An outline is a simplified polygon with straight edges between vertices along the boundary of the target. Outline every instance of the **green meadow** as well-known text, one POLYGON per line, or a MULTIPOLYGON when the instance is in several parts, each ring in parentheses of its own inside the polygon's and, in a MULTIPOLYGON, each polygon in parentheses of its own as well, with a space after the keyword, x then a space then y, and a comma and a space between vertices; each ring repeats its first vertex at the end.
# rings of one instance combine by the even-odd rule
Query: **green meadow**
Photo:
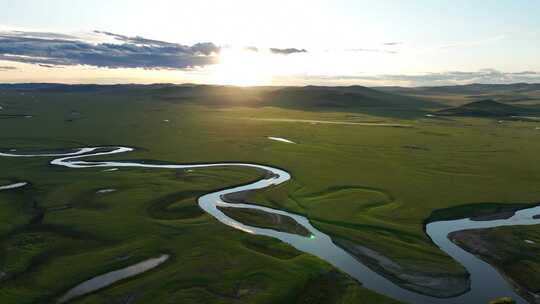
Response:
MULTIPOLYGON (((288 99, 276 106, 244 102, 254 97, 248 91, 236 105, 232 96, 225 102, 197 102, 198 98, 148 92, 32 92, 2 91, 0 95, 0 148, 4 151, 16 148, 18 152, 91 146, 130 146, 138 148, 135 152, 106 157, 112 159, 156 160, 177 163, 237 161, 266 164, 291 172, 292 180, 277 187, 249 193, 247 199, 251 202, 304 215, 320 230, 335 238, 356 243, 382 253, 408 271, 465 277, 465 270, 435 246, 424 233, 424 224, 434 211, 459 206, 487 203, 528 205, 540 201, 540 122, 472 117, 428 117, 424 115, 451 105, 443 102, 416 103, 411 108, 360 106, 327 106, 290 106, 288 99), (291 139, 295 144, 273 141, 267 137, 291 139)), ((392 299, 373 293, 323 261, 270 238, 251 235, 223 225, 198 207, 196 198, 205 193, 259 179, 265 174, 254 169, 224 168, 185 170, 160 170, 128 169, 106 172, 99 168, 71 169, 49 165, 50 157, 28 158, 0 158, 0 186, 15 181, 27 181, 31 184, 24 188, 0 192, 0 303, 52 303, 71 287, 95 276, 164 254, 172 258, 156 269, 78 299, 74 303, 294 303, 397 303, 392 299), (104 189, 117 189, 110 193, 98 193, 104 189)), ((232 218, 250 218, 252 225, 272 227, 271 220, 244 212, 231 212, 232 218)), ((538 226, 526 228, 538 232, 538 226)), ((539 270, 538 263, 529 264, 539 270)))

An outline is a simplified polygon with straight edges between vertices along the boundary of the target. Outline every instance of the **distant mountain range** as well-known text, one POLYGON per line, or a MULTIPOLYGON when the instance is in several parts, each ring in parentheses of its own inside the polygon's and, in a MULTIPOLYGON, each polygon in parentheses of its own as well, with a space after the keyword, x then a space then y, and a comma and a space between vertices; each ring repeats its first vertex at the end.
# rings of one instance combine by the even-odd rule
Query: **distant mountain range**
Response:
POLYGON ((540 105, 540 84, 516 83, 514 84, 477 84, 450 86, 404 88, 406 87, 380 87, 375 89, 389 93, 399 94, 422 99, 429 100, 452 106, 462 105, 469 102, 474 101, 489 99, 504 103, 518 103, 524 105, 540 105))
MULTIPOLYGON (((286 88, 295 88, 301 90, 323 90, 333 88, 338 88, 341 90, 353 92, 369 90, 374 90, 388 92, 439 92, 461 94, 471 94, 492 93, 498 91, 512 91, 519 92, 540 90, 540 83, 516 83, 512 84, 476 84, 443 86, 421 87, 409 87, 389 86, 366 88, 368 87, 355 85, 334 87, 330 86, 315 86, 293 87, 286 88)), ((198 86, 207 87, 212 85, 182 84, 163 83, 149 84, 116 84, 110 85, 88 84, 73 84, 51 83, 0 83, 0 90, 47 90, 51 89, 62 90, 84 90, 107 89, 136 88, 188 87, 198 86)))
POLYGON ((384 92, 361 86, 331 87, 320 86, 286 87, 275 86, 247 87, 185 84, 181 85, 171 84, 153 84, 149 85, 133 84, 104 85, 88 84, 73 85, 65 84, 36 83, 21 84, 0 84, 0 90, 65 94, 130 94, 177 103, 186 103, 222 106, 271 106, 304 110, 323 109, 339 111, 345 109, 355 111, 369 112, 384 109, 386 114, 390 110, 400 111, 402 116, 405 112, 416 112, 416 115, 422 115, 419 111, 426 109, 432 110, 442 108, 437 103, 412 97, 392 93, 384 92))
POLYGON ((173 84, 151 84, 147 85, 143 84, 127 84, 109 85, 87 84, 70 84, 48 83, 17 83, 15 84, 0 84, 0 90, 34 91, 64 92, 79 92, 102 91, 122 90, 129 89, 148 89, 178 86, 173 84))
POLYGON ((422 87, 399 87, 395 86, 381 87, 375 87, 375 89, 388 92, 403 93, 432 93, 455 94, 481 94, 501 92, 523 92, 540 91, 540 83, 515 83, 513 84, 474 84, 462 85, 444 86, 422 87))
POLYGON ((0 84, 0 90, 17 91, 36 91, 50 93, 113 93, 132 94, 177 103, 187 103, 213 105, 270 106, 303 109, 320 109, 339 110, 344 109, 368 112, 381 109, 405 112, 410 111, 429 111, 439 115, 497 117, 537 113, 534 102, 540 102, 540 84, 532 84, 520 83, 504 85, 500 84, 477 84, 454 86, 405 88, 401 87, 387 87, 371 88, 360 86, 339 86, 335 87, 319 86, 287 87, 270 86, 250 87, 185 84, 180 85, 167 83, 159 84, 119 84, 115 85, 34 83, 21 83, 19 84, 0 84), (516 104, 532 100, 533 104, 516 104))
POLYGON ((416 108, 429 107, 434 107, 436 104, 410 97, 391 93, 384 92, 369 88, 360 86, 336 87, 310 86, 304 87, 287 87, 266 92, 263 96, 266 104, 270 105, 276 102, 282 106, 297 107, 301 108, 308 106, 326 108, 374 107, 412 107, 416 108))
POLYGON ((514 106, 505 104, 491 100, 482 100, 473 102, 460 106, 442 110, 435 112, 439 115, 450 116, 461 116, 484 117, 504 117, 526 115, 537 113, 538 111, 528 108, 514 106))

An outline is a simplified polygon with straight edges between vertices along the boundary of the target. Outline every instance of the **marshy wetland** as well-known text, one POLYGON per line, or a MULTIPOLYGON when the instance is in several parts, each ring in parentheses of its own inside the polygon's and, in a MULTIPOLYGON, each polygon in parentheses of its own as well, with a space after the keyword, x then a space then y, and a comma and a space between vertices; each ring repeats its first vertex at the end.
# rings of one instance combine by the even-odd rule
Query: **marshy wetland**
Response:
POLYGON ((202 303, 443 303, 485 302, 508 295, 518 302, 533 302, 538 286, 520 281, 518 269, 529 268, 533 277, 540 264, 533 253, 538 251, 534 236, 536 220, 529 212, 539 197, 540 165, 537 161, 539 149, 537 122, 509 119, 502 124, 492 118, 468 116, 425 117, 449 105, 424 104, 397 111, 392 105, 387 108, 337 107, 237 106, 179 101, 150 91, 143 94, 88 92, 64 93, 33 92, 22 96, 11 90, 0 95, 4 113, 32 113, 33 119, 0 119, 1 128, 11 132, 2 134, 2 152, 6 155, 44 155, 37 157, 0 157, 2 185, 12 185, 11 181, 29 181, 25 187, 0 192, 2 251, 0 255, 0 297, 4 303, 35 303, 59 301, 66 292, 84 282, 165 255, 168 260, 157 267, 72 300, 77 303, 148 302, 160 298, 163 302, 202 303), (514 233, 514 225, 528 224, 527 237, 504 237, 509 243, 516 238, 531 254, 521 259, 489 259, 485 254, 469 255, 465 237, 454 234, 462 230, 492 228, 497 223, 508 227, 496 234, 514 233), (119 146, 135 146, 133 153, 110 154, 119 146), (86 118, 67 122, 64 117, 75 110, 86 118), (498 284, 499 288, 485 288, 484 277, 498 284), (312 121, 337 121, 345 124, 320 124, 312 121), (271 135, 297 144, 267 139, 271 135))

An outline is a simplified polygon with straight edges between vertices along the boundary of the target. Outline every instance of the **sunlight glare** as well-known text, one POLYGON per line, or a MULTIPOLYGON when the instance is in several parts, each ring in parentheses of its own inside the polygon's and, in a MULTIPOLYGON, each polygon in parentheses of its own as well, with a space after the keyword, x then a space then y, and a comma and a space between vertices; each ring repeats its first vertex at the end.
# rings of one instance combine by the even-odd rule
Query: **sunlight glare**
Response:
POLYGON ((262 53, 245 49, 227 48, 220 53, 220 63, 213 67, 212 73, 214 76, 216 83, 224 85, 251 86, 260 85, 271 82, 272 78, 272 67, 266 57, 267 55, 262 53))

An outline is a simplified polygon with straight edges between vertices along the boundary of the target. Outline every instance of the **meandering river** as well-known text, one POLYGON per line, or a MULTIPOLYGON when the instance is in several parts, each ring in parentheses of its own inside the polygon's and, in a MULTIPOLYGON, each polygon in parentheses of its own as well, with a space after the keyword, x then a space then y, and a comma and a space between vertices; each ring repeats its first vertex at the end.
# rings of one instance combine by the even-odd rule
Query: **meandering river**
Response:
MULTIPOLYGON (((268 177, 246 185, 231 188, 207 194, 199 198, 200 207, 224 224, 248 233, 272 237, 292 245, 299 250, 319 257, 362 283, 362 286, 384 295, 409 303, 439 303, 443 304, 484 303, 499 297, 511 297, 519 303, 528 303, 514 291, 512 287, 495 268, 457 246, 447 238, 449 233, 462 230, 503 226, 530 225, 540 224, 540 219, 534 219, 533 215, 540 214, 540 206, 516 212, 511 218, 486 221, 475 221, 467 219, 433 222, 426 225, 426 233, 438 247, 464 266, 470 274, 471 284, 470 289, 459 296, 448 298, 438 298, 422 294, 403 288, 365 265, 352 255, 334 243, 330 237, 312 226, 308 218, 281 210, 249 204, 233 204, 225 202, 223 196, 243 191, 261 189, 280 184, 292 179, 290 174, 283 170, 264 165, 245 163, 183 164, 156 164, 126 161, 86 161, 82 158, 110 155, 134 151, 129 147, 88 147, 67 153, 20 154, 0 153, 3 157, 55 157, 50 164, 76 169, 103 167, 108 168, 136 167, 154 169, 188 169, 214 167, 244 167, 260 169, 271 173, 268 177), (218 207, 225 208, 247 208, 290 217, 310 232, 311 236, 307 237, 274 230, 249 226, 233 219, 221 212, 218 207)), ((94 282, 98 288, 87 288, 90 292, 108 285, 94 282)))

